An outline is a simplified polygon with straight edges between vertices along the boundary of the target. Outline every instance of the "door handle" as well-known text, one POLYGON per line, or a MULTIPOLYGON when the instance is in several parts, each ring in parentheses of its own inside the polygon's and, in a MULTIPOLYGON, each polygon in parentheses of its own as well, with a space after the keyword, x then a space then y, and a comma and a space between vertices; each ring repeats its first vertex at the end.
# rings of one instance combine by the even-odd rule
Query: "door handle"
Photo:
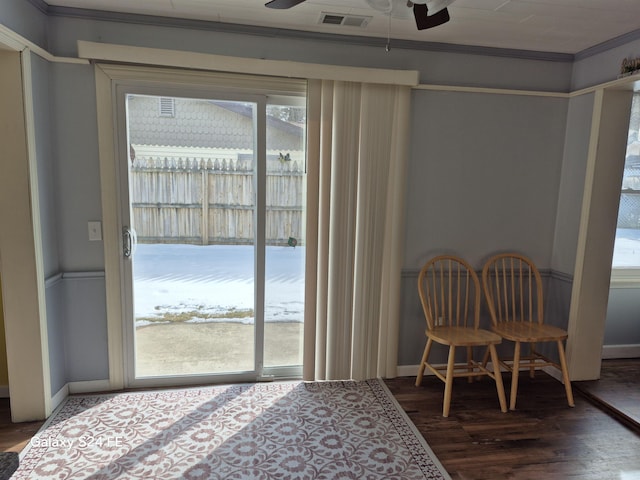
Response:
POLYGON ((125 258, 130 258, 134 252, 137 238, 135 230, 129 227, 125 226, 122 231, 123 245, 123 254, 125 258))

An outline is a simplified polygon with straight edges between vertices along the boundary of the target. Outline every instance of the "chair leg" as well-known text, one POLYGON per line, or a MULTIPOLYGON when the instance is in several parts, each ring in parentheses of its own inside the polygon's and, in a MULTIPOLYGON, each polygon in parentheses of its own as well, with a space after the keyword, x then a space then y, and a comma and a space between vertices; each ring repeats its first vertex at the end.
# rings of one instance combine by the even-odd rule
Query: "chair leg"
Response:
POLYGON ((446 374, 445 381, 445 387, 443 405, 443 417, 449 417, 450 404, 452 395, 452 388, 454 372, 455 360, 455 346, 451 345, 449 350, 449 354, 446 374))
POLYGON ((426 343, 421 362, 417 376, 415 385, 420 387, 423 377, 424 371, 426 367, 426 363, 429 355, 432 344, 432 339, 428 338, 426 343))
POLYGON ((517 341, 515 343, 513 363, 512 376, 511 388, 510 395, 510 410, 515 410, 518 383, 519 369, 520 358, 521 350, 521 343, 517 341))
POLYGON ((536 350, 535 351, 536 344, 531 342, 530 347, 531 365, 529 373, 530 378, 533 379, 535 378, 535 368, 536 350))
POLYGON ((483 358, 482 365, 485 369, 486 368, 490 355, 490 351, 488 347, 487 350, 486 350, 483 358))
POLYGON ((568 372, 565 353, 562 340, 558 340, 557 344, 558 346, 558 350, 561 367, 563 378, 568 404, 571 408, 575 406, 571 385, 569 377, 568 372))
POLYGON ((488 349, 491 355, 491 359, 494 367, 494 374, 496 386, 500 404, 501 410, 503 413, 507 412, 506 400, 500 367, 500 363, 498 357, 495 345, 491 344, 488 349))
POLYGON ((467 369, 470 374, 468 378, 468 383, 472 383, 474 379, 475 378, 471 375, 474 371, 473 363, 473 347, 468 346, 470 347, 467 347, 467 363, 468 367, 467 369))

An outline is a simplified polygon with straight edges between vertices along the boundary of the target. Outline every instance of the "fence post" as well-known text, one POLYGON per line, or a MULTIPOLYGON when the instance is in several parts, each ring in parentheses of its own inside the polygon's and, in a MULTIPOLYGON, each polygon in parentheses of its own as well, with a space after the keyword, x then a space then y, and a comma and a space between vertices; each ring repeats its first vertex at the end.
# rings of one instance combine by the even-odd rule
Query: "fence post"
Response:
POLYGON ((202 245, 208 245, 209 219, 209 197, 208 176, 207 161, 203 159, 202 164, 202 168, 201 170, 202 174, 201 178, 202 184, 202 222, 201 229, 202 245))

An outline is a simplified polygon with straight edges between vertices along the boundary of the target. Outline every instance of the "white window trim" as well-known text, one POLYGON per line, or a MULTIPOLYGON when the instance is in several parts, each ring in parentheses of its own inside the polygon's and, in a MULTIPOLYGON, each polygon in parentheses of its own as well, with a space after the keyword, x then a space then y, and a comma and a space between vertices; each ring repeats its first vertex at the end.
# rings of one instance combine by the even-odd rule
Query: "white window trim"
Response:
MULTIPOLYGON (((611 275, 610 288, 640 288, 640 266, 636 265, 628 266, 614 266, 612 268, 611 275)), ((633 102, 637 101, 639 93, 635 91, 633 102)), ((621 195, 628 191, 621 188, 621 195)), ((624 186, 624 173, 621 181, 624 186)), ((629 143, 627 146, 627 155, 629 151, 629 143)))
POLYGON ((610 288, 640 288, 640 268, 617 267, 612 269, 610 288))

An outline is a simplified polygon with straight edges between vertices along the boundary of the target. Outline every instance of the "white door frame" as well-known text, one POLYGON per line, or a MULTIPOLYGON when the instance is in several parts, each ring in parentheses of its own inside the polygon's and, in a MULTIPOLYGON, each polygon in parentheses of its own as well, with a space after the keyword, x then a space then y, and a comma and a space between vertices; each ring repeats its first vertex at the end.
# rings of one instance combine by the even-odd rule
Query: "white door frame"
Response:
POLYGON ((132 86, 125 84, 117 84, 116 89, 117 130, 119 159, 116 166, 119 181, 120 231, 132 227, 130 189, 128 178, 129 170, 122 167, 129 162, 129 142, 126 130, 126 98, 128 94, 220 100, 253 103, 257 108, 252 122, 255 165, 253 178, 254 188, 254 220, 255 230, 254 245, 255 249, 254 276, 254 360, 253 370, 234 373, 229 373, 174 376, 161 376, 149 378, 135 378, 135 353, 133 281, 133 262, 134 254, 127 258, 120 254, 123 291, 123 314, 125 386, 134 387, 218 382, 255 381, 262 375, 264 335, 264 310, 265 230, 264 225, 266 208, 265 204, 266 154, 266 99, 264 95, 246 94, 234 95, 211 88, 205 90, 182 87, 149 85, 145 86, 132 86))
MULTIPOLYGON (((129 88, 159 86, 187 90, 204 95, 241 94, 245 99, 250 95, 306 95, 306 83, 296 79, 239 76, 232 74, 117 65, 95 65, 102 206, 103 212, 103 231, 105 258, 105 273, 109 366, 109 384, 111 389, 124 388, 128 383, 128 373, 125 360, 127 354, 125 350, 126 340, 124 309, 126 304, 126 286, 121 280, 124 274, 122 260, 122 222, 119 199, 123 198, 118 173, 119 148, 117 126, 117 87, 125 85, 129 88)), ((264 288, 257 289, 256 308, 264 308, 264 288)), ((256 264, 264 267, 264 247, 257 249, 256 264)), ((266 139, 258 140, 256 146, 261 155, 266 154, 266 139)), ((185 379, 185 383, 201 383, 208 380, 200 376, 185 379)), ((159 379, 153 385, 176 384, 175 377, 164 380, 159 379)), ((258 115, 257 131, 266 125, 266 115, 258 115)), ((257 165, 263 165, 263 171, 258 170, 256 177, 266 176, 266 162, 258 160, 257 165)), ((256 346, 256 357, 261 353, 263 346, 262 340, 256 346)), ((265 212, 256 211, 257 220, 262 221, 265 212)), ((264 229, 258 223, 255 230, 264 236, 264 229)), ((261 375, 261 365, 257 365, 257 375, 261 375)), ((264 237, 256 239, 264 245, 264 237)), ((258 204, 264 208, 264 198, 258 204)), ((262 332, 257 332, 256 338, 262 336, 262 332)), ((265 273, 257 271, 258 276, 265 273)))

